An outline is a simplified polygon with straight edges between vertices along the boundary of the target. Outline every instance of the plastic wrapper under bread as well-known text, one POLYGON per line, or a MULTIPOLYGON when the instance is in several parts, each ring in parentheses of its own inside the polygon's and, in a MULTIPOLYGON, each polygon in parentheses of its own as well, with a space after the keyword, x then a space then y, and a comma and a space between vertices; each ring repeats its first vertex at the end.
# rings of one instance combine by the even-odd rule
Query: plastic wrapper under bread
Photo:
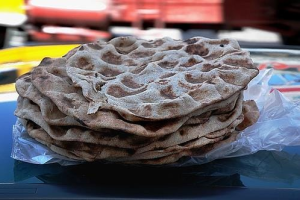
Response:
MULTIPOLYGON (((185 157, 175 163, 166 165, 176 167, 203 164, 218 159, 231 157, 235 157, 252 154, 260 150, 275 150, 280 151, 286 146, 291 146, 300 145, 300 102, 292 102, 288 100, 279 92, 268 86, 268 81, 272 72, 271 70, 262 70, 259 75, 250 82, 246 91, 244 91, 244 100, 254 99, 260 111, 260 116, 258 122, 238 134, 236 141, 225 144, 201 156, 185 157)), ((69 165, 82 163, 67 158, 57 154, 52 151, 45 146, 30 138, 25 129, 18 120, 13 128, 13 141, 12 158, 26 162, 38 164, 58 163, 62 165, 69 165)))

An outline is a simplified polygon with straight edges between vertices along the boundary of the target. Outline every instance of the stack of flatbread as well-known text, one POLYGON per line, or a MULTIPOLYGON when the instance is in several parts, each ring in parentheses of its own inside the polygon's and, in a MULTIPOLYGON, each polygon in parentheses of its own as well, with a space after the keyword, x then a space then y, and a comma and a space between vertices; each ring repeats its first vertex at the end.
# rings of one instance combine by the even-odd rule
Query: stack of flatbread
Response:
POLYGON ((44 58, 39 65, 30 72, 20 77, 16 83, 16 89, 19 94, 18 105, 15 113, 21 120, 31 137, 46 145, 53 151, 72 159, 91 161, 98 160, 137 164, 165 164, 175 162, 184 156, 195 156, 202 155, 225 143, 234 141, 239 132, 257 121, 259 114, 258 109, 254 101, 243 101, 243 91, 251 80, 258 74, 258 70, 252 63, 249 53, 241 50, 237 42, 230 39, 215 40, 197 37, 182 41, 165 38, 150 41, 129 37, 119 37, 106 42, 99 41, 94 43, 84 44, 72 50, 60 59, 44 58))

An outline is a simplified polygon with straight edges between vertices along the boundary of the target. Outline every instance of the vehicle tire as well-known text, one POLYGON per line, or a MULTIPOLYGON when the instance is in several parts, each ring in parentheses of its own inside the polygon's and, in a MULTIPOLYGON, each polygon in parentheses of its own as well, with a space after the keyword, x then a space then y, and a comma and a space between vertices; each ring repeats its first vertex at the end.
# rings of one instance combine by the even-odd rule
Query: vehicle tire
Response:
POLYGON ((5 27, 1 27, 0 25, 0 49, 2 49, 3 48, 5 43, 6 33, 7 28, 5 27))

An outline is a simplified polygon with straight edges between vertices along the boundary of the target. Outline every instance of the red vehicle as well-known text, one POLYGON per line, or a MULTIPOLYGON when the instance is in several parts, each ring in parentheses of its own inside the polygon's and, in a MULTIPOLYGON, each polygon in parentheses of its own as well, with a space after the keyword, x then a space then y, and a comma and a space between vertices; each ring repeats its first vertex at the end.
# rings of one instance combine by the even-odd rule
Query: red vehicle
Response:
MULTIPOLYGON (((153 27, 160 28, 177 26, 178 27, 190 26, 202 24, 210 24, 219 25, 223 23, 222 0, 201 0, 197 1, 193 0, 168 0, 164 1, 156 0, 93 0, 82 1, 62 0, 58 1, 50 0, 26 0, 28 20, 30 26, 28 31, 32 39, 41 41, 55 39, 63 39, 62 35, 69 35, 67 39, 76 39, 73 35, 80 35, 83 39, 87 39, 85 35, 91 35, 95 34, 99 37, 109 37, 109 35, 97 31, 108 31, 108 27, 117 25, 126 26, 132 26, 141 29, 148 27, 153 27), (62 27, 68 27, 68 29, 62 29, 62 27)), ((92 36, 90 39, 93 40, 92 36)))
POLYGON ((29 34, 31 39, 35 41, 69 41, 73 42, 82 41, 93 41, 102 38, 106 39, 110 37, 110 35, 107 31, 110 22, 109 17, 109 1, 101 0, 86 0, 82 1, 78 0, 60 0, 56 1, 52 0, 26 0, 26 11, 28 18, 28 25, 26 29, 29 34))
POLYGON ((29 34, 30 38, 35 41, 69 41, 73 42, 84 41, 92 41, 99 38, 106 39, 111 37, 108 27, 115 26, 127 26, 143 29, 151 27, 160 28, 179 28, 183 30, 192 29, 203 29, 222 30, 239 29, 243 27, 252 27, 277 32, 281 34, 284 42, 288 44, 300 44, 300 23, 298 19, 300 16, 300 2, 289 0, 247 0, 243 1, 231 0, 123 0, 25 0, 26 15, 28 19, 24 27, 29 34))

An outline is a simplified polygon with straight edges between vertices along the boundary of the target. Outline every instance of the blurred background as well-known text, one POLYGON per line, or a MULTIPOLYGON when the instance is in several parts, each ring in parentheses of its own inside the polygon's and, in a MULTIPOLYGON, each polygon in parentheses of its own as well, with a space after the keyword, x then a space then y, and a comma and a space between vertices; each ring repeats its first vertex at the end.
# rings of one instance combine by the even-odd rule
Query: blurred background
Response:
POLYGON ((52 43, 75 43, 90 42, 100 39, 107 40, 118 35, 135 35, 144 38, 155 38, 165 36, 169 36, 180 39, 184 39, 194 36, 201 36, 215 38, 231 37, 240 40, 243 46, 256 46, 271 47, 285 45, 293 45, 288 48, 299 48, 300 42, 300 0, 246 0, 242 1, 236 0, 116 0, 10 0, 0 2, 0 46, 5 48, 14 46, 52 43))
POLYGON ((281 84, 300 85, 299 67, 300 33, 300 0, 168 0, 13 0, 1 1, 0 3, 0 50, 0 88, 0 92, 14 91, 14 86, 8 84, 13 83, 16 78, 38 64, 43 57, 60 57, 80 43, 92 42, 98 40, 108 40, 117 36, 134 35, 141 38, 152 39, 167 36, 177 39, 185 39, 195 36, 214 38, 234 38, 238 40, 242 48, 255 49, 266 49, 260 54, 253 50, 253 55, 257 55, 261 59, 261 55, 269 56, 269 58, 256 63, 262 68, 269 68, 284 69, 285 73, 274 79, 281 84), (283 61, 279 63, 278 59, 283 61))

